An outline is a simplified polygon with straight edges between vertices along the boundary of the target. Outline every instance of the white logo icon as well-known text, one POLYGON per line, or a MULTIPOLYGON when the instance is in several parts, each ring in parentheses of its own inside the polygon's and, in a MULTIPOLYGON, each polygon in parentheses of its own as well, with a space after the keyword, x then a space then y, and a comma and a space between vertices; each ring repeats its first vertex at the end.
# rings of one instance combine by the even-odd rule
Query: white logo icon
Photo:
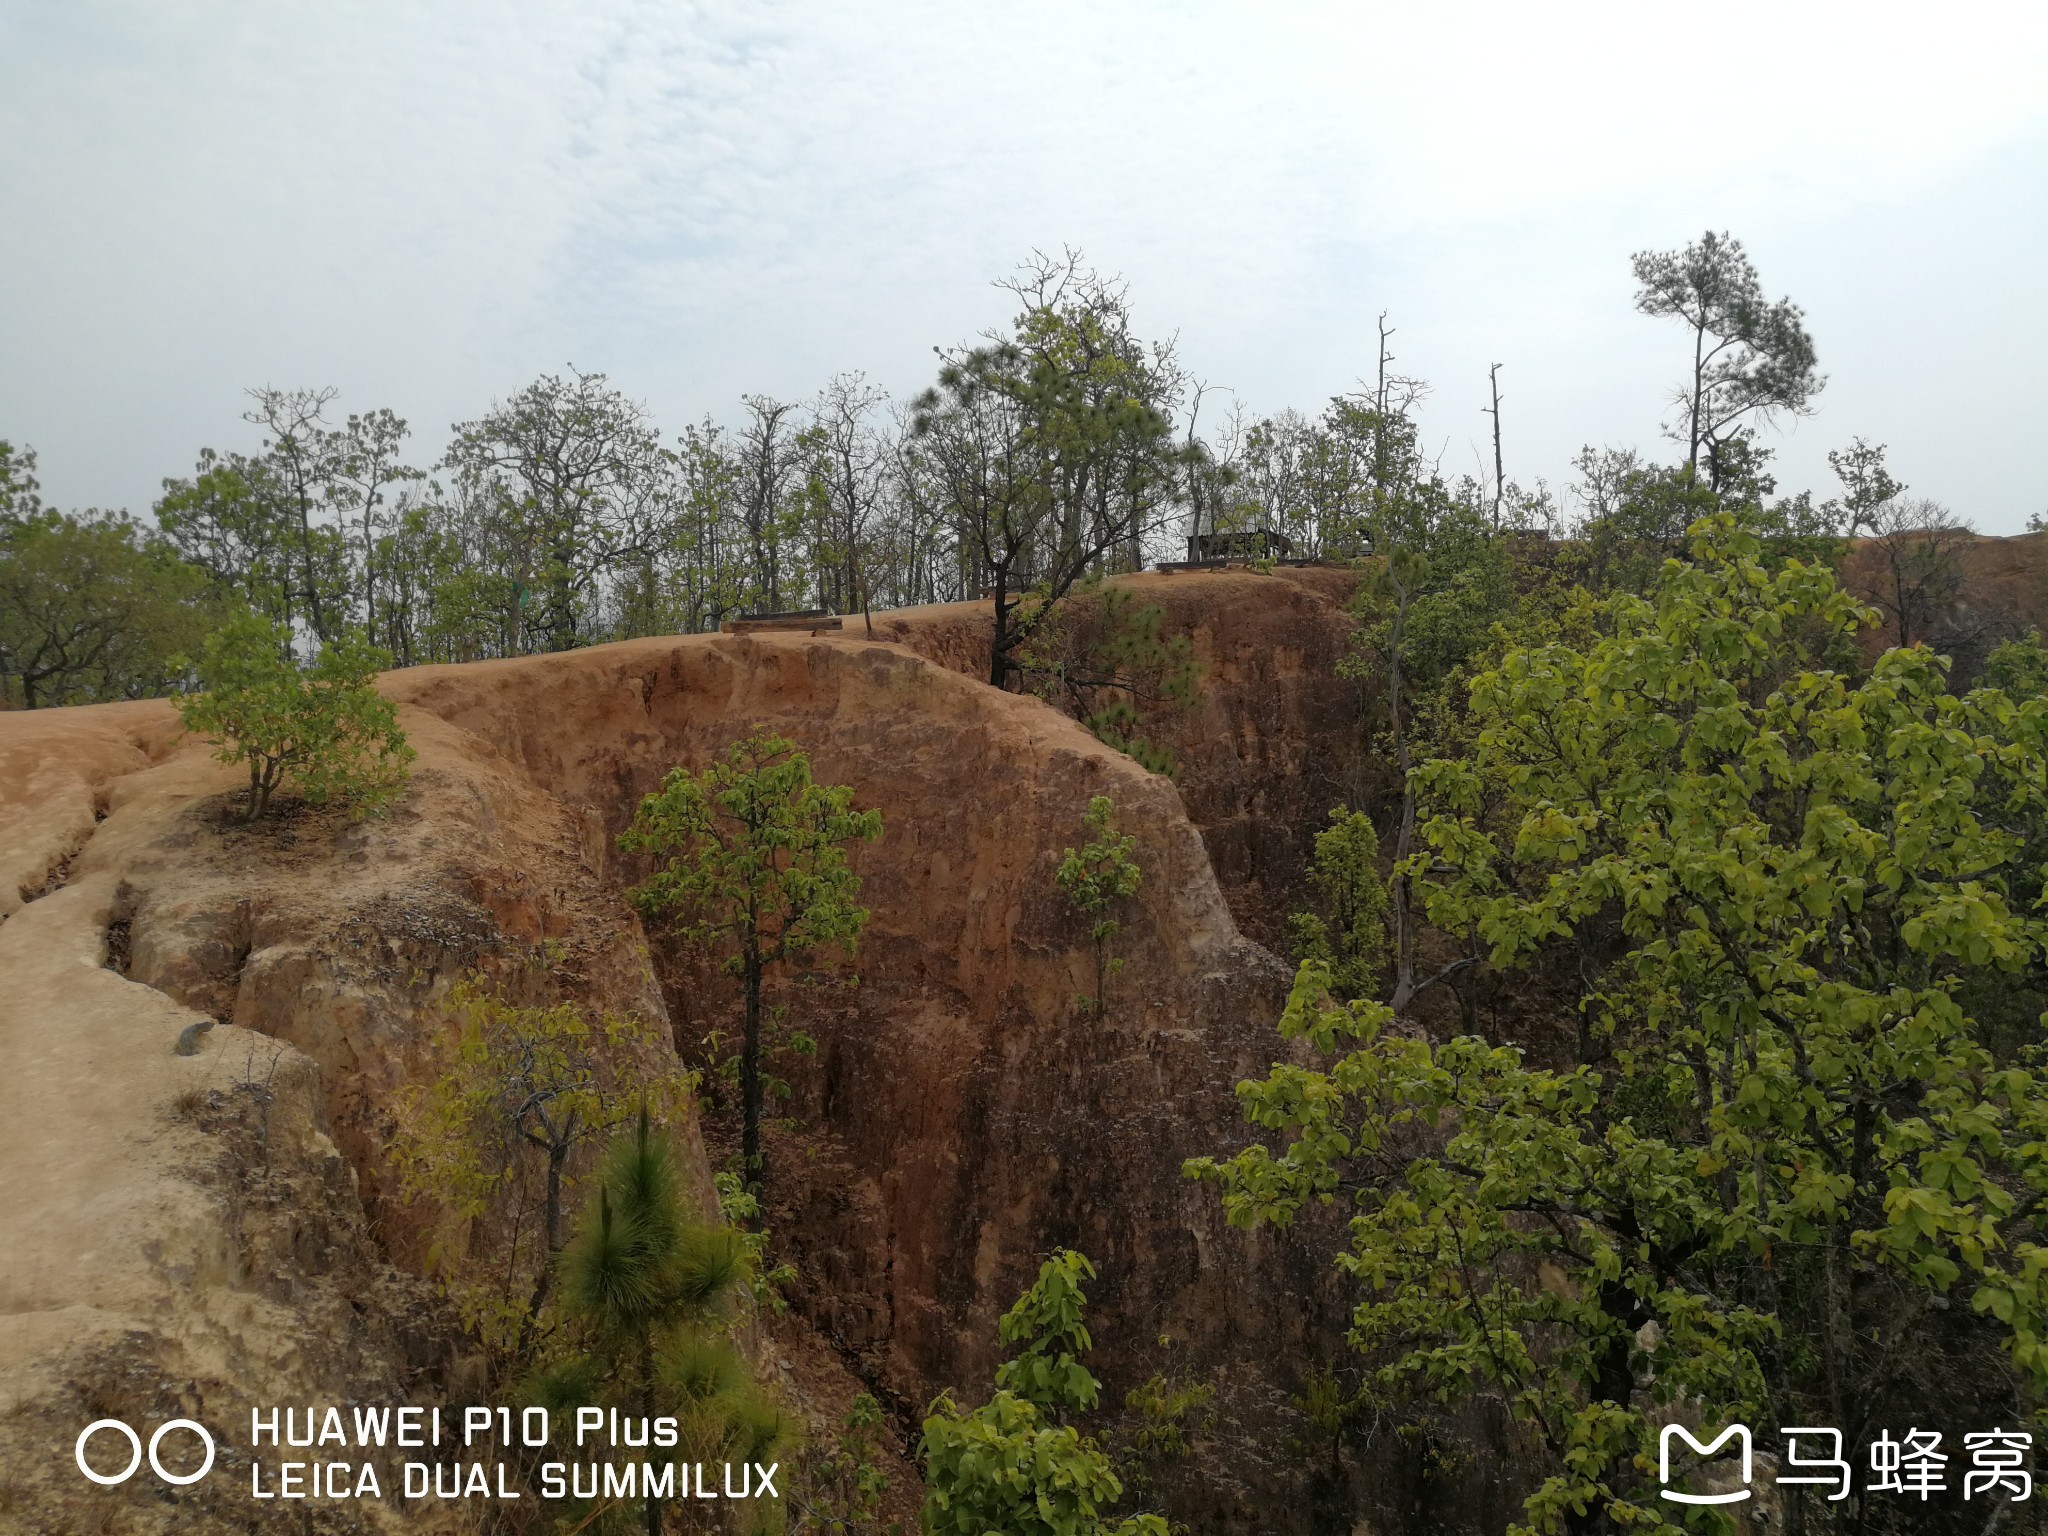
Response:
MULTIPOLYGON (((124 1422, 110 1418, 94 1421, 81 1431, 75 1443, 74 1458, 81 1473, 92 1482, 104 1486, 114 1486, 125 1482, 137 1472, 146 1454, 138 1432, 124 1422), (114 1430, 127 1439, 131 1449, 131 1457, 126 1467, 116 1475, 98 1473, 86 1460, 86 1446, 93 1436, 103 1430, 114 1430)), ((215 1456, 215 1443, 204 1426, 193 1420, 180 1418, 167 1421, 156 1429, 148 1442, 147 1459, 159 1478, 169 1485, 184 1486, 197 1482, 211 1470, 215 1456), (159 1458, 159 1447, 166 1434, 177 1429, 188 1429, 204 1443, 204 1459, 197 1470, 188 1474, 175 1474, 167 1470, 159 1458)))
MULTIPOLYGON (((1666 1424, 1660 1433, 1659 1482, 1669 1483, 1671 1475, 1670 1467, 1671 1445, 1674 1438, 1680 1438, 1701 1458, 1710 1458, 1733 1438, 1739 1442, 1741 1457, 1741 1480, 1746 1485, 1751 1481, 1753 1470, 1751 1434, 1747 1426, 1740 1424, 1731 1425, 1709 1443, 1702 1444, 1683 1425, 1666 1424)), ((1659 1494, 1665 1499, 1690 1505, 1724 1505, 1748 1499, 1752 1494, 1748 1486, 1719 1494, 1693 1494, 1662 1489, 1659 1494)))

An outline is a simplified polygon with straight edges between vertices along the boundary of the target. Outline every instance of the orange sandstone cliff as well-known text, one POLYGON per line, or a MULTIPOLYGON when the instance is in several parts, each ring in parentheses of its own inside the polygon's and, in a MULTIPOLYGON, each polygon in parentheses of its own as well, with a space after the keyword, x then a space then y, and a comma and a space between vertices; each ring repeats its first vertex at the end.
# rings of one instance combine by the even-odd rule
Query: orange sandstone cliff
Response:
MULTIPOLYGON (((160 702, 0 716, 0 1054, 12 1092, 0 1181, 0 1530, 251 1530, 240 1429, 252 1404, 475 1400, 476 1370, 435 1301, 386 1162, 397 1094, 426 1073, 447 987, 548 938, 585 1001, 665 1021, 685 1058, 732 1009, 731 982, 638 924, 620 894, 640 870, 612 849, 635 805, 671 766, 697 766, 757 724, 789 736, 885 821, 883 840, 854 854, 871 920, 857 953, 858 982, 783 994, 821 1048, 794 1082, 793 1127, 771 1139, 771 1229, 798 1271, 791 1319, 762 1338, 762 1368, 814 1407, 876 1391, 905 1435, 939 1390, 978 1400, 998 1357, 995 1322, 1052 1247, 1081 1247, 1101 1269, 1090 1312, 1109 1403, 1155 1372, 1216 1385, 1219 1411, 1206 1454, 1161 1478, 1175 1519, 1200 1531, 1306 1530, 1397 1497, 1398 1467, 1372 1489, 1310 1484, 1289 1361, 1331 1356, 1344 1316, 1321 1236, 1234 1233, 1180 1163, 1244 1140, 1230 1087, 1270 1063, 1289 968, 1245 932, 1270 941, 1326 810, 1368 772, 1357 689, 1333 671, 1349 632, 1341 574, 1229 572, 1135 578, 1205 667, 1197 703, 1150 726, 1176 753, 1180 784, 1148 772, 1046 704, 986 686, 986 618, 972 605, 875 616, 875 634, 699 636, 388 675, 419 760, 404 800, 381 822, 305 814, 254 830, 222 819, 235 780, 160 702), (1075 1007, 1091 976, 1086 935, 1051 879, 1095 794, 1111 795, 1144 872, 1106 1018, 1075 1007), (224 1426, 221 1473, 189 1490, 89 1488, 70 1466, 71 1437, 93 1417, 152 1423, 181 1413, 224 1426)), ((450 1511, 387 1504, 306 1509, 313 1530, 433 1529, 450 1511)))

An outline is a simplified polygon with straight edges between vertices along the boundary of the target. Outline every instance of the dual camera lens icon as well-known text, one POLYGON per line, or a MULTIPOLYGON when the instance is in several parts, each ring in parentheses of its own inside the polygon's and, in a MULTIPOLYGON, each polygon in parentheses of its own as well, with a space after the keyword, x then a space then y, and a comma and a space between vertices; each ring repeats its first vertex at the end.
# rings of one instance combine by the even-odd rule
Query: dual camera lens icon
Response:
MULTIPOLYGON (((74 1456, 80 1472, 89 1480, 102 1486, 113 1486, 126 1482, 138 1471, 145 1456, 143 1443, 137 1431, 123 1421, 108 1418, 95 1421, 81 1431, 75 1443, 74 1456), (113 1431, 128 1441, 132 1453, 126 1467, 118 1473, 106 1474, 96 1471, 86 1460, 86 1449, 89 1441, 100 1431, 113 1431)), ((148 1442, 146 1455, 152 1469, 163 1482, 175 1486, 186 1486, 197 1482, 211 1470, 215 1457, 215 1444, 209 1432, 196 1421, 181 1418, 167 1421, 155 1430, 148 1442), (204 1458, 196 1471, 181 1474, 168 1471, 159 1457, 159 1448, 166 1435, 181 1428, 198 1436, 204 1447, 204 1458)))

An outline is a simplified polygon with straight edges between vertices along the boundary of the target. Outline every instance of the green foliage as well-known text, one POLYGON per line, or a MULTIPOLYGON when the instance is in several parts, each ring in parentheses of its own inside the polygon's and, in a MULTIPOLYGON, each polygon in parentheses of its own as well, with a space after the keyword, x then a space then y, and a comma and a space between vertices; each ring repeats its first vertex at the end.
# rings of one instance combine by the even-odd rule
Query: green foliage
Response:
POLYGON ((912 440, 934 499, 943 506, 972 569, 993 592, 995 629, 991 644, 990 683, 1003 688, 1017 667, 1016 652, 1057 615, 1074 586, 1106 569, 1134 570, 1142 561, 1144 536, 1164 518, 1190 456, 1174 442, 1172 416, 1180 384, 1167 349, 1146 346, 1133 334, 1123 286, 1085 269, 1077 252, 1058 259, 1037 256, 1008 287, 1024 305, 1007 334, 944 354, 938 382, 913 403, 912 440))
POLYGON ((475 421, 457 424, 445 463, 463 493, 488 521, 504 577, 495 594, 510 605, 496 617, 503 639, 515 653, 532 649, 561 650, 586 641, 595 625, 594 602, 600 573, 621 559, 636 538, 636 513, 661 483, 662 451, 642 408, 608 384, 604 375, 573 370, 569 379, 546 374, 475 421))
POLYGON ((747 1185, 757 1193, 766 1172, 760 1146, 764 1028, 762 985, 773 967, 806 960, 820 950, 852 951, 869 913, 857 903, 860 883, 846 857, 849 843, 880 839, 881 813, 852 809, 852 788, 814 783, 808 758, 787 739, 759 731, 731 745, 725 757, 697 774, 678 767, 643 801, 618 846, 657 859, 656 868, 631 891, 635 906, 647 920, 668 925, 681 938, 723 956, 728 969, 742 977, 744 1016, 739 1068, 743 1115, 742 1169, 747 1185))
POLYGON ((223 625, 206 639, 195 668, 203 692, 181 698, 178 709, 186 728, 214 740, 218 761, 248 764, 250 784, 246 815, 252 821, 264 815, 277 788, 288 781, 316 806, 339 800, 362 814, 379 813, 402 788, 414 753, 398 724, 395 706, 376 691, 374 678, 389 658, 352 634, 325 646, 311 667, 300 666, 291 655, 289 633, 266 620, 246 613, 223 625))
POLYGON ((1084 917, 1090 920, 1095 967, 1094 998, 1078 1000, 1099 1018, 1106 1007, 1109 979, 1121 970, 1123 961, 1112 954, 1112 944, 1122 924, 1113 914, 1134 896, 1140 885, 1141 869, 1129 856, 1136 843, 1136 837, 1113 830, 1114 804, 1109 796, 1091 797, 1084 821, 1094 839, 1079 849, 1067 848, 1055 873, 1055 882, 1084 917))
POLYGON ((1641 314, 1677 320, 1691 333, 1692 366, 1688 381, 1675 392, 1676 413, 1667 430, 1687 447, 1687 468, 1697 472, 1703 450, 1708 460, 1707 478, 1717 492, 1727 487, 1729 468, 1724 451, 1751 427, 1782 415, 1805 415, 1826 381, 1817 371, 1814 343, 1804 327, 1802 311, 1788 299, 1767 302, 1758 274, 1739 241, 1710 230, 1679 252, 1637 252, 1631 261, 1639 287, 1635 302, 1641 314))
POLYGON ((1473 506, 1453 498, 1440 483, 1431 478, 1396 484, 1368 515, 1372 549, 1381 559, 1367 569, 1352 610, 1360 622, 1352 655, 1339 665, 1343 675, 1398 678, 1404 696, 1389 699, 1390 708, 1406 707, 1412 697, 1434 686, 1484 641, 1490 626, 1505 612, 1509 596, 1507 550, 1473 506))
POLYGON ((1993 649, 1987 659, 1982 680, 1983 687, 1998 689, 2018 703, 2048 696, 2048 648, 2044 648, 2037 631, 2030 630, 2026 635, 2003 643, 1993 649))
POLYGON ((1323 910, 1293 914, 1288 924, 1297 960, 1315 958, 1330 967, 1333 992, 1344 1000, 1372 995, 1378 988, 1385 962, 1387 895, 1379 870, 1379 842, 1369 816, 1341 807, 1332 808, 1329 826, 1316 834, 1309 880, 1323 910))
POLYGON ((0 460, 0 474, 16 474, 15 486, 0 485, 0 687, 26 708, 149 696, 164 692, 182 678, 179 657, 197 647, 214 615, 204 598, 202 578, 159 539, 122 516, 93 513, 73 515, 39 510, 31 478, 0 460))
POLYGON ((879 1433, 885 1417, 879 1403, 865 1392, 855 1398, 828 1447, 821 1450, 806 1447, 799 1486, 804 1529, 814 1529, 828 1536, 864 1536, 877 1531, 883 1536, 901 1536, 901 1522, 881 1520, 881 1501, 889 1486, 889 1477, 877 1463, 881 1452, 879 1433))
POLYGON ((1339 673, 1380 682, 1385 708, 1387 752, 1401 781, 1403 795, 1395 820, 1395 874, 1388 903, 1393 928, 1394 1007, 1405 1012, 1415 995, 1443 975, 1418 984, 1415 963, 1415 921, 1401 864, 1413 846, 1414 804, 1410 776, 1415 708, 1444 684, 1487 637, 1510 594, 1508 541, 1497 537, 1477 498, 1454 496, 1418 452, 1416 426, 1403 414, 1356 401, 1339 401, 1332 412, 1359 441, 1364 494, 1359 516, 1375 559, 1365 570, 1351 608, 1359 624, 1339 673))
POLYGON ((1096 1406, 1099 1386, 1077 1357, 1091 1347, 1081 1312, 1086 1300, 1079 1283, 1096 1272, 1084 1255, 1064 1250, 1042 1264, 1037 1282, 1006 1315, 1000 1327, 1004 1343, 1023 1346, 1019 1356, 998 1368, 996 1392, 982 1408, 962 1412, 947 1394, 936 1401, 924 1423, 920 1452, 926 1466, 926 1497, 920 1519, 927 1536, 1167 1536, 1166 1522, 1154 1515, 1137 1515, 1113 1522, 1108 1512, 1124 1492, 1107 1453, 1064 1418, 1096 1406))
POLYGON ((749 1291, 755 1304, 780 1314, 788 1309, 782 1289, 795 1282, 797 1273, 793 1265, 772 1263, 768 1252, 770 1236, 761 1226, 760 1200, 746 1186, 738 1173, 721 1170, 713 1175, 722 1217, 739 1235, 747 1265, 749 1291))
POLYGON ((1345 499, 1354 540, 1377 558, 1366 567, 1352 610, 1360 622, 1352 653, 1339 667, 1342 675, 1386 679, 1391 738, 1399 746, 1411 697, 1432 687, 1482 642, 1508 599, 1508 553, 1474 499, 1453 494, 1420 455, 1416 425, 1404 416, 1352 399, 1339 399, 1325 416, 1326 428, 1348 445, 1352 486, 1345 499))
MULTIPOLYGON (((733 1300, 747 1281, 745 1251, 740 1235, 722 1226, 699 1223, 689 1217, 674 1149, 643 1110, 632 1133, 613 1142, 596 1193, 560 1260, 560 1304, 567 1336, 564 1353, 529 1381, 529 1397, 565 1417, 583 1405, 616 1406, 623 1413, 677 1418, 677 1446, 620 1449, 617 1454, 637 1462, 770 1462, 789 1432, 782 1413, 756 1388, 729 1336, 733 1300)), ((594 1531, 631 1529, 622 1510, 570 1510, 571 1524, 594 1531)), ((645 1498, 648 1530, 659 1529, 655 1494, 645 1498)))
POLYGON ((1850 538, 1865 530, 1874 530, 1880 510, 1900 497, 1908 487, 1891 475, 1885 463, 1886 445, 1870 443, 1858 436, 1847 450, 1829 450, 1827 458, 1843 488, 1844 496, 1825 505, 1838 520, 1841 531, 1850 538))
POLYGON ((1213 1426, 1215 1388, 1211 1384, 1186 1381, 1176 1376, 1157 1374, 1126 1393, 1124 1405, 1131 1428, 1119 1436, 1116 1447, 1118 1468, 1134 1496, 1142 1498, 1150 1494, 1156 1469, 1163 1464, 1185 1460, 1194 1454, 1196 1440, 1213 1426))
POLYGON ((1141 1426, 1133 1440, 1133 1448, 1138 1454, 1171 1457, 1183 1457, 1191 1450, 1190 1429, 1200 1432, 1214 1416, 1206 1412, 1214 1399, 1215 1389, 1211 1384, 1169 1380, 1164 1375, 1155 1375, 1126 1394, 1125 1407, 1137 1416, 1141 1426))
POLYGON ((309 544, 297 536, 287 494, 273 468, 263 459, 205 449, 189 479, 167 479, 154 511, 162 535, 188 564, 203 573, 217 603, 244 608, 292 629, 301 588, 300 572, 308 547, 314 552, 313 564, 333 586, 335 561, 345 550, 334 530, 316 530, 309 544))
POLYGON ((680 767, 666 776, 659 791, 645 798, 619 846, 664 860, 632 893, 636 907, 648 918, 671 923, 680 937, 733 950, 726 962, 736 973, 750 961, 767 965, 829 947, 852 948, 868 916, 856 902, 860 883, 846 860, 848 843, 880 839, 880 812, 854 810, 852 788, 814 783, 808 757, 786 738, 761 732, 732 744, 724 759, 696 774, 680 767))
POLYGON ((35 450, 25 445, 18 447, 6 439, 0 439, 0 526, 34 518, 42 508, 36 475, 37 457, 35 450))
POLYGON ((1599 452, 1587 446, 1575 461, 1588 514, 1580 531, 1585 548, 1587 584, 1597 592, 1649 590, 1661 574, 1663 560, 1683 551, 1685 530, 1699 518, 1721 510, 1720 500, 1702 477, 1684 465, 1672 468, 1642 461, 1632 450, 1599 452))
POLYGON ((1504 1398, 1549 1455, 1526 1529, 1576 1530, 1583 1510, 1633 1529, 1665 1529, 1654 1488, 1656 1423, 1681 1397, 1703 1422, 1854 1423, 1882 1393, 1924 1404, 1947 1353, 1901 1345, 1927 1309, 1968 1302, 1955 1326, 2004 1343, 2010 1378, 1975 1382, 2018 1415, 2048 1386, 2047 1101, 2028 1030, 1990 1030, 1961 1000, 2025 988, 2036 1001, 2047 933, 2040 852, 2048 821, 2048 700, 1948 692, 1942 663, 1921 649, 1888 652, 1860 682, 1809 663, 1871 619, 1821 568, 1765 565, 1757 539, 1724 513, 1694 529, 1691 561, 1667 563, 1653 601, 1617 595, 1591 644, 1514 647, 1473 684, 1475 751, 1416 771, 1428 814, 1411 870, 1434 923, 1478 932, 1497 967, 1532 964, 1562 945, 1586 978, 1578 1063, 1536 1068, 1516 1049, 1465 1036, 1440 1045, 1389 1030, 1391 1011, 1374 1001, 1335 1002, 1326 965, 1304 961, 1280 1027, 1329 1059, 1326 1068, 1284 1065, 1238 1089, 1248 1119, 1277 1140, 1188 1170, 1218 1183, 1233 1223, 1290 1222, 1305 1201, 1352 1201, 1351 1241, 1337 1261, 1361 1286, 1352 1339, 1375 1360, 1380 1392, 1504 1398))
POLYGON ((1108 581, 1098 585, 1100 605, 1084 627, 1085 640, 1076 641, 1068 612, 1047 623, 1016 655, 1016 669, 1032 679, 1034 689, 1050 701, 1068 707, 1103 743, 1123 752, 1153 772, 1172 778, 1176 767, 1171 752, 1143 737, 1143 711, 1147 706, 1170 713, 1183 710, 1193 703, 1202 670, 1187 635, 1162 636, 1163 609, 1157 604, 1140 604, 1127 587, 1108 581))
POLYGON ((679 1122, 687 1111, 692 1076, 673 1065, 660 1027, 629 1015, 594 1015, 572 1003, 520 1005, 473 976, 452 989, 444 1008, 456 1031, 433 1078, 403 1094, 392 1156, 405 1198, 430 1204, 438 1215, 427 1262, 472 1334, 498 1359, 516 1358, 533 1342, 561 1241, 563 1202, 577 1148, 610 1135, 648 1105, 663 1122, 679 1122))
POLYGON ((999 1320, 1000 1341, 1021 1351, 997 1369, 996 1386, 1038 1406, 1062 1415, 1093 1410, 1098 1402, 1098 1383, 1078 1359, 1093 1347, 1083 1319, 1086 1297, 1080 1282, 1095 1277, 1095 1269, 1085 1256, 1067 1249, 1043 1263, 1036 1284, 999 1320))
POLYGON ((1587 515, 1579 531, 1581 546, 1572 562, 1581 581, 1602 596, 1617 590, 1646 594, 1658 584, 1666 559, 1685 554, 1688 529, 1701 518, 1727 512, 1759 539, 1767 561, 1797 559, 1809 565, 1835 563, 1843 553, 1846 515, 1837 501, 1814 506, 1809 493, 1773 501, 1777 481, 1767 469, 1772 455, 1745 433, 1726 438, 1716 449, 1718 474, 1711 482, 1690 465, 1664 466, 1645 461, 1632 450, 1582 450, 1575 461, 1587 515))

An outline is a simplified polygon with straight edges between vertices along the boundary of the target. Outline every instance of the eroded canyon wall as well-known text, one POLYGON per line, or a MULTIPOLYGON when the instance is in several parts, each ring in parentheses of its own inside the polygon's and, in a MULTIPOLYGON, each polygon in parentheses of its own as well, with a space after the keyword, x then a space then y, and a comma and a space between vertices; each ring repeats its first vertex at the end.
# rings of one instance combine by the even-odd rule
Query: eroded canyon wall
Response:
MULTIPOLYGON (((1160 1370, 1219 1387, 1218 1452, 1176 1475, 1176 1512, 1200 1531, 1310 1529, 1297 1464, 1273 1451, 1296 1430, 1294 1361, 1329 1352, 1343 1312, 1321 1241, 1227 1232, 1212 1195, 1179 1176, 1182 1159, 1242 1143, 1231 1085, 1270 1063, 1287 970, 1240 925, 1299 871, 1304 839, 1357 761, 1356 693, 1332 671, 1348 630, 1338 582, 1239 575, 1142 578, 1200 649, 1206 676, 1197 706, 1170 724, 1182 787, 1145 771, 1042 702, 993 692, 973 672, 977 610, 916 611, 830 637, 691 637, 388 676, 421 761, 403 803, 382 823, 313 817, 246 831, 221 819, 233 780, 159 703, 1 717, 0 871, 23 898, 0 932, 0 1053, 64 1049, 37 1070, 38 1119, 0 1155, 12 1251, 3 1255, 6 1406, 24 1433, 57 1434, 125 1357, 152 1360, 154 1393, 229 1414, 240 1404, 460 1392, 465 1361, 416 1276, 420 1259, 384 1163, 396 1094, 424 1073, 447 985, 551 938, 588 1002, 669 1018, 685 1053, 731 1008, 731 983, 656 936, 651 951, 620 895, 638 870, 610 849, 636 803, 671 766, 697 766, 757 724, 788 734, 886 820, 884 840, 855 854, 872 920, 858 952, 858 980, 787 994, 821 1051, 795 1078, 797 1129, 774 1139, 773 1224, 799 1266, 798 1308, 843 1366, 911 1418, 942 1388, 977 1400, 997 1359, 995 1322, 1052 1247, 1080 1246, 1102 1267, 1091 1317, 1111 1395, 1160 1370), (1092 979, 1086 927, 1057 894, 1051 875, 1092 794, 1112 796, 1146 873, 1118 946, 1126 961, 1103 1019, 1075 1004, 1092 979), (23 1170, 87 1159, 106 1141, 144 1146, 94 1174, 125 1200, 99 1221, 91 1286, 66 1270, 73 1191, 23 1170), (275 1146, 259 1186, 245 1173, 250 1114, 275 1146)), ((2 1452, 4 1486, 49 1491, 2 1452)))
MULTIPOLYGON (((1217 881, 1243 932, 1276 952, 1284 952, 1284 916, 1301 905, 1313 837, 1338 804, 1361 805, 1392 783, 1371 739, 1385 724, 1377 685, 1339 674, 1357 628, 1348 611, 1358 573, 1338 567, 1279 567, 1268 573, 1247 568, 1135 575, 1116 580, 1134 607, 1158 607, 1162 640, 1186 639, 1198 671, 1193 702, 1183 707, 1156 700, 1139 702, 1142 736, 1170 752, 1186 812, 1203 837, 1217 881)), ((875 616, 875 632, 970 676, 986 677, 992 624, 985 604, 951 604, 875 616)), ((1103 629, 1100 597, 1084 592, 1073 597, 1056 657, 1085 675, 1104 670, 1090 661, 1103 629)), ((1072 706, 1056 687, 1046 689, 1056 705, 1072 706)))
MULTIPOLYGON (((852 638, 750 636, 625 643, 559 657, 409 673, 392 681, 399 696, 487 741, 561 799, 618 829, 671 765, 702 765, 742 730, 760 725, 800 742, 821 779, 848 784, 885 818, 882 840, 853 854, 871 919, 858 951, 859 985, 781 994, 821 1047, 793 1108, 808 1131, 770 1141, 772 1224, 794 1244, 805 1312, 884 1397, 912 1416, 944 1387, 979 1398, 997 1360, 996 1321, 1053 1247, 1081 1247, 1103 1270, 1092 1319, 1104 1373, 1117 1390, 1160 1370, 1191 1369, 1221 1387, 1238 1444, 1287 1421, 1294 1382, 1274 1364, 1333 1326, 1320 1264, 1286 1245, 1225 1230, 1214 1196, 1179 1175, 1182 1160, 1242 1138, 1230 1084, 1267 1066, 1287 969, 1239 932, 1175 785, 1101 745, 1060 713, 889 645, 852 638), (1083 840, 1082 811, 1097 793, 1114 799, 1145 879, 1117 943, 1125 963, 1102 1019, 1076 1004, 1092 985, 1087 925, 1060 897, 1052 877, 1062 850, 1083 840), (1246 1297, 1293 1292, 1296 1304, 1247 1306, 1246 1297)), ((732 983, 669 953, 670 1005, 686 1043, 731 1018, 732 983)), ((1227 1528, 1254 1529, 1265 1489, 1233 1471, 1204 1496, 1227 1528)))

